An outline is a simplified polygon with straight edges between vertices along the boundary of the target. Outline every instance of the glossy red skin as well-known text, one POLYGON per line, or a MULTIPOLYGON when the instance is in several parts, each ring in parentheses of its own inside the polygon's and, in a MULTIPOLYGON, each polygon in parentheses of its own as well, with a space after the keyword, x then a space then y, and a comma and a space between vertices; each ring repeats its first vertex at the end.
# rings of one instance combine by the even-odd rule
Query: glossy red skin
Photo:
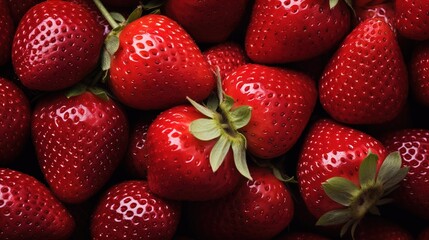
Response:
POLYGON ((413 51, 410 66, 411 79, 410 83, 411 89, 413 92, 413 97, 418 101, 424 105, 429 106, 429 41, 426 41, 419 44, 413 51))
POLYGON ((237 68, 248 63, 249 61, 244 51, 241 46, 237 43, 231 42, 225 42, 227 43, 222 43, 214 46, 210 48, 203 52, 203 56, 213 69, 219 67, 221 79, 225 79, 226 76, 232 72, 237 68))
POLYGON ((16 31, 12 48, 12 61, 15 71, 24 85, 28 88, 35 90, 52 91, 66 88, 80 81, 96 67, 98 62, 103 41, 103 30, 92 13, 80 5, 64 1, 47 1, 39 4, 32 8, 25 14, 16 31))
POLYGON ((274 239, 277 240, 329 240, 329 238, 313 233, 307 232, 291 232, 293 233, 288 233, 274 239))
POLYGON ((128 125, 126 117, 121 109, 111 99, 107 101, 97 97, 88 91, 81 95, 67 99, 62 93, 40 100, 33 113, 32 128, 33 141, 41 169, 50 187, 56 196, 61 200, 68 203, 81 203, 96 193, 106 182, 112 174, 119 162, 125 156, 128 140, 128 125))
POLYGON ((370 149, 372 153, 379 155, 378 166, 379 169, 387 154, 385 148, 379 141, 368 135, 362 132, 329 120, 323 119, 313 124, 304 140, 304 142, 298 163, 297 174, 300 192, 309 211, 317 218, 329 211, 342 208, 344 207, 330 199, 324 192, 321 184, 331 177, 343 177, 349 179, 359 187, 358 172, 361 162, 367 155, 370 149))
POLYGON ((314 81, 304 74, 279 68, 253 64, 248 64, 238 68, 227 77, 223 82, 223 87, 226 94, 232 97, 235 101, 235 106, 247 105, 252 107, 252 116, 249 123, 239 131, 244 134, 247 140, 247 148, 249 152, 260 158, 267 159, 277 157, 287 152, 297 141, 308 122, 317 100, 317 94, 314 81))
POLYGON ((349 30, 350 26, 350 13, 348 8, 343 1, 339 1, 336 7, 330 10, 329 5, 329 1, 321 0, 302 0, 294 1, 272 0, 256 0, 254 6, 250 22, 247 31, 245 42, 245 47, 247 54, 254 62, 268 64, 274 64, 298 61, 308 59, 319 55, 327 51, 339 43, 349 30))
POLYGON ((394 197, 397 203, 411 212, 426 219, 429 219, 429 195, 427 194, 429 191, 429 147, 429 130, 423 129, 404 129, 392 133, 385 138, 383 142, 388 151, 399 151, 402 158, 402 165, 409 167, 409 171, 405 179, 401 182, 400 186, 394 195, 394 197))
POLYGON ((132 130, 130 134, 130 142, 128 146, 128 149, 126 161, 126 167, 128 171, 132 174, 137 176, 140 178, 146 178, 147 176, 148 161, 147 144, 146 145, 147 134, 151 121, 146 120, 144 121, 139 121, 136 125, 132 130))
POLYGON ((14 24, 11 16, 9 10, 6 0, 0 0, 0 66, 5 64, 10 60, 12 43, 14 32, 14 24))
POLYGON ((189 205, 189 210, 188 215, 192 229, 199 239, 270 239, 287 227, 292 219, 294 211, 294 207, 293 200, 287 187, 279 180, 275 177, 269 169, 259 168, 250 169, 253 180, 243 179, 234 192, 220 199, 206 202, 200 202, 189 205))
POLYGON ((319 89, 320 101, 323 107, 335 120, 349 124, 375 124, 387 122, 395 118, 400 112, 405 104, 408 93, 408 83, 406 67, 394 33, 381 18, 367 20, 361 23, 349 34, 327 65, 319 82, 319 89))
POLYGON ((395 0, 396 18, 396 27, 399 33, 403 36, 410 39, 419 40, 425 40, 429 39, 429 16, 427 13, 429 10, 429 1, 399 0, 395 0))
POLYGON ((18 157, 30 136, 30 105, 28 100, 22 91, 13 83, 6 79, 0 77, 0 164, 3 165, 10 162, 18 157))
POLYGON ((414 238, 409 232, 400 225, 383 218, 379 217, 370 217, 362 220, 359 224, 354 235, 354 240, 378 240, 382 239, 397 240, 413 240, 414 238))
POLYGON ((164 9, 165 15, 177 21, 193 38, 196 42, 211 43, 217 43, 224 42, 239 24, 245 12, 248 0, 177 0, 168 0, 165 4, 164 9))
POLYGON ((6 0, 8 3, 11 15, 16 26, 17 25, 18 25, 21 19, 28 10, 32 7, 41 2, 43 1, 41 0, 18 0, 20 1, 14 0, 6 0))
POLYGON ((120 45, 118 50, 113 56, 111 62, 109 85, 115 96, 123 103, 131 107, 142 110, 157 109, 164 109, 187 102, 186 97, 187 96, 198 102, 206 98, 215 86, 215 80, 209 65, 203 57, 201 52, 188 34, 174 21, 164 16, 151 14, 142 17, 126 26, 120 34, 120 45))
POLYGON ((387 23, 388 23, 391 28, 395 33, 396 35, 395 20, 395 14, 394 3, 392 2, 387 2, 385 3, 367 6, 361 8, 357 8, 355 9, 358 20, 359 23, 371 18, 381 18, 387 23))
POLYGON ((0 238, 4 239, 23 240, 27 239, 42 240, 48 239, 53 240, 61 240, 66 239, 73 232, 75 225, 73 218, 59 201, 53 197, 52 193, 41 183, 33 177, 23 173, 9 169, 0 168, 0 213, 2 217, 0 219, 0 238))
POLYGON ((219 198, 231 192, 242 177, 236 169, 233 160, 232 150, 230 150, 219 169, 214 174, 211 168, 209 161, 209 154, 217 140, 205 141, 198 140, 189 131, 189 126, 191 122, 197 119, 206 117, 191 106, 185 105, 181 105, 162 112, 154 121, 149 128, 146 142, 148 150, 148 180, 149 186, 152 192, 167 199, 197 201, 204 201, 219 198))
POLYGON ((126 181, 112 187, 108 191, 100 200, 93 215, 91 225, 92 240, 125 239, 134 240, 141 239, 156 240, 172 239, 180 219, 181 209, 181 205, 179 202, 163 199, 150 192, 148 185, 146 181, 126 181))

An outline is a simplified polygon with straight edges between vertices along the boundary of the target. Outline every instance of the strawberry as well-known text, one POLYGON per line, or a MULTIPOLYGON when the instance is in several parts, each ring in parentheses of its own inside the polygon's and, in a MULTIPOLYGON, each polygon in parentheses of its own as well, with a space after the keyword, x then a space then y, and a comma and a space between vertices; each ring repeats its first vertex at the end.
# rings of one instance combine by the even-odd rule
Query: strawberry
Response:
POLYGON ((408 0, 395 0, 396 25, 397 31, 403 36, 410 39, 419 40, 425 40, 429 39, 429 15, 427 14, 429 11, 429 2, 424 0, 420 1, 408 0))
POLYGON ((64 202, 77 203, 84 201, 96 193, 107 181, 126 152, 128 137, 128 125, 126 117, 120 107, 110 99, 102 99, 88 91, 80 95, 68 98, 62 94, 56 94, 41 100, 37 105, 33 113, 32 126, 33 139, 41 169, 49 185, 56 196, 64 202))
POLYGON ((14 26, 13 21, 9 12, 9 8, 8 8, 6 0, 0 0, 0 55, 0 66, 3 65, 9 61, 11 54, 11 49, 14 32, 14 26))
POLYGON ((26 174, 16 171, 10 169, 0 168, 0 239, 34 239, 38 240, 44 239, 61 240, 66 239, 73 232, 74 226, 74 221, 71 216, 61 203, 53 197, 51 193, 44 185, 34 178, 26 174))
POLYGON ((248 63, 248 60, 242 48, 239 44, 231 42, 227 42, 225 43, 219 44, 210 48, 203 52, 203 55, 212 68, 219 67, 221 79, 225 79, 226 76, 233 71, 238 67, 244 65, 248 63))
POLYGON ((369 212, 374 213, 379 213, 377 205, 387 202, 386 197, 407 174, 407 168, 401 168, 401 160, 398 152, 390 154, 386 157, 387 152, 381 143, 367 134, 326 119, 318 121, 312 125, 304 142, 298 163, 297 172, 298 181, 301 195, 309 210, 318 220, 317 225, 327 226, 344 224, 341 230, 341 236, 351 227, 352 233, 361 219, 369 212))
POLYGON ((14 0, 4 0, 8 2, 9 7, 11 15, 13 19, 15 25, 18 25, 21 19, 28 10, 32 7, 41 2, 43 1, 41 0, 22 0, 18 1, 14 0))
POLYGON ((355 11, 357 16, 357 20, 359 23, 371 18, 382 18, 385 22, 389 24, 390 28, 396 33, 395 22, 394 24, 395 18, 394 2, 387 2, 386 3, 382 3, 374 5, 367 6, 360 8, 356 8, 355 11))
POLYGON ((391 133, 384 138, 383 142, 388 151, 399 151, 402 158, 402 165, 409 167, 409 173, 401 183, 399 189, 395 193, 394 197, 397 203, 409 211, 417 215, 429 220, 429 197, 427 193, 429 190, 427 183, 429 180, 429 151, 427 147, 429 144, 429 130, 423 129, 403 129, 391 133))
POLYGON ((127 181, 116 185, 109 189, 107 193, 102 197, 97 206, 93 215, 91 225, 91 234, 93 240, 111 239, 127 239, 131 240, 138 239, 172 239, 178 225, 181 211, 181 207, 179 202, 169 200, 165 200, 153 194, 149 189, 147 182, 143 181, 127 181))
POLYGON ((386 22, 379 18, 366 20, 358 25, 347 37, 327 65, 321 78, 319 84, 320 101, 323 107, 335 120, 349 124, 372 124, 383 123, 391 120, 399 114, 406 101, 408 90, 407 72, 403 58, 394 33, 386 22))
POLYGON ((411 89, 414 93, 412 96, 419 102, 429 107, 429 41, 426 41, 419 44, 413 51, 410 63, 410 67, 411 79, 410 83, 411 89))
POLYGON ((80 81, 96 67, 100 53, 103 41, 103 30, 92 13, 80 5, 64 1, 45 1, 31 8, 24 16, 18 27, 13 41, 12 52, 12 60, 15 71, 24 85, 29 88, 36 90, 52 91, 69 87, 80 81))
POLYGON ((28 99, 21 90, 13 83, 5 79, 0 77, 0 151, 0 164, 2 165, 16 159, 22 151, 24 146, 30 135, 30 107, 28 99))
POLYGON ((292 219, 294 211, 294 204, 288 188, 267 169, 263 168, 251 168, 251 173, 254 180, 243 179, 234 192, 220 199, 190 204, 188 214, 191 226, 198 239, 270 239, 287 227, 292 219))
POLYGON ((341 1, 331 8, 329 2, 325 0, 299 0, 295 1, 267 0, 256 0, 253 9, 245 40, 245 48, 248 55, 252 60, 258 63, 273 64, 298 61, 311 58, 319 55, 327 51, 339 43, 349 30, 350 26, 350 13, 345 3, 341 1))
POLYGON ((213 43, 217 43, 224 42, 238 25, 245 12, 248 0, 237 0, 233 1, 227 0, 207 0, 203 1, 197 0, 168 0, 165 4, 164 11, 166 15, 179 23, 193 38, 196 42, 213 43))
POLYGON ((356 233, 353 240, 377 240, 381 239, 398 240, 414 240, 413 236, 405 229, 399 225, 386 219, 379 217, 370 217, 362 220, 362 221, 356 229, 356 233))
POLYGON ((227 77, 223 82, 223 87, 226 95, 230 96, 236 103, 236 105, 249 105, 252 109, 252 116, 249 123, 239 131, 247 138, 247 143, 248 151, 258 157, 263 158, 272 158, 277 157, 285 153, 295 144, 305 127, 315 106, 317 98, 315 83, 306 75, 290 70, 254 64, 248 64, 238 68, 227 77))
POLYGON ((330 239, 314 233, 308 232, 290 232, 292 233, 283 234, 283 235, 276 238, 274 239, 277 240, 328 240, 330 239))

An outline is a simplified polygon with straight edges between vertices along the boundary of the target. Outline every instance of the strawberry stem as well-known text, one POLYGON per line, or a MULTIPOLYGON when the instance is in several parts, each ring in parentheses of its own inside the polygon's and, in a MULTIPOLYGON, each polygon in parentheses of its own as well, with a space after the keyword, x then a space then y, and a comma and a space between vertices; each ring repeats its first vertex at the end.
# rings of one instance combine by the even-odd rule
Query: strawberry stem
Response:
POLYGON ((113 29, 117 28, 119 25, 111 15, 109 12, 101 2, 100 0, 93 0, 95 4, 99 10, 108 22, 109 24, 112 28, 113 29))

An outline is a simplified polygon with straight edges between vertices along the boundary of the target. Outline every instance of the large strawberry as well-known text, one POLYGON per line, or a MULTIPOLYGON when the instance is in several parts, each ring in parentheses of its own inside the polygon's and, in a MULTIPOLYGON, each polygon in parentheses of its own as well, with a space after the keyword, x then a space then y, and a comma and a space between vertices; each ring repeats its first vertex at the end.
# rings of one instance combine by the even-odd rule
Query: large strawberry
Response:
POLYGON ((236 27, 238 26, 244 14, 248 0, 236 0, 232 1, 228 0, 207 0, 203 1, 197 0, 168 0, 165 4, 165 15, 176 21, 191 35, 196 42, 217 43, 225 41, 236 27))
POLYGON ((25 14, 16 31, 12 48, 12 60, 15 71, 24 85, 30 89, 50 91, 62 89, 70 86, 80 81, 96 67, 100 54, 103 41, 103 28, 98 24, 95 16, 84 7, 74 3, 63 1, 47 1, 36 5, 25 14))
POLYGON ((419 40, 424 40, 429 39, 429 1, 422 0, 418 1, 410 0, 395 0, 396 26, 399 33, 403 36, 410 39, 419 40))
POLYGON ((256 62, 269 64, 291 62, 312 58, 327 51, 341 41, 348 31, 350 26, 350 15, 349 10, 344 2, 340 1, 332 9, 328 0, 301 0, 293 1, 271 0, 256 0, 254 6, 250 22, 247 31, 245 43, 246 52, 251 59, 256 62))
POLYGON ((0 172, 0 238, 5 239, 24 240, 28 239, 41 240, 47 239, 56 240, 68 239, 74 228, 74 221, 71 216, 60 202, 54 198, 50 191, 41 183, 34 178, 26 174, 12 170, 2 168, 0 172))
POLYGON ((126 181, 114 186, 101 198, 93 215, 91 225, 91 234, 93 240, 127 239, 131 240, 144 239, 150 240, 155 239, 163 240, 166 239, 172 239, 175 233, 180 218, 181 206, 179 202, 163 199, 153 194, 149 189, 147 182, 143 181, 126 181))
POLYGON ((374 19, 368 19, 361 23, 349 34, 326 67, 319 83, 320 102, 326 111, 337 121, 350 124, 374 124, 390 121, 398 115, 406 102, 408 86, 407 73, 404 61, 394 33, 386 22, 378 17, 374 19))
POLYGON ((309 131, 304 143, 298 164, 297 172, 300 191, 309 211, 318 219, 317 225, 333 225, 344 224, 340 234, 344 234, 351 226, 353 232, 360 220, 369 212, 377 214, 378 210, 377 205, 386 203, 386 197, 407 174, 407 168, 401 168, 401 160, 398 153, 387 154, 385 149, 381 143, 367 134, 325 119, 317 121, 309 131))
POLYGON ((315 106, 317 98, 317 94, 314 81, 304 74, 284 69, 254 64, 248 64, 238 68, 227 77, 223 82, 225 94, 231 97, 235 101, 237 106, 244 105, 249 105, 252 109, 252 116, 249 123, 239 131, 247 138, 247 145, 249 152, 261 158, 272 158, 277 157, 285 153, 295 144, 305 127, 315 106))
POLYGON ((9 11, 6 0, 0 0, 0 66, 5 64, 9 59, 10 61, 11 51, 12 41, 14 33, 14 26, 12 18, 9 11))
POLYGON ((429 107, 429 41, 426 41, 419 44, 413 51, 413 52, 410 64, 410 70, 411 76, 410 85, 413 92, 413 96, 416 100, 425 105, 429 107))
POLYGON ((27 98, 21 90, 13 83, 5 79, 0 77, 0 151, 0 164, 2 165, 16 158, 20 154, 30 135, 30 106, 27 98))
POLYGON ((399 151, 402 158, 402 165, 409 167, 409 173, 401 183, 399 189, 396 191, 394 196, 397 203, 411 212, 426 219, 429 219, 429 194, 428 196, 429 188, 427 182, 429 182, 429 148, 429 130, 423 129, 404 129, 392 133, 385 137, 383 141, 388 151, 399 151))
POLYGON ((189 212, 187 212, 193 232, 197 235, 198 239, 270 239, 279 233, 288 226, 292 218, 294 211, 294 204, 288 188, 267 169, 263 168, 251 168, 251 173, 254 180, 243 179, 234 192, 220 199, 204 202, 193 203, 189 205, 189 212))
POLYGON ((33 113, 32 128, 33 139, 42 171, 49 185, 57 197, 63 201, 71 203, 78 203, 86 200, 99 190, 106 182, 113 172, 126 151, 128 139, 128 125, 126 117, 120 107, 110 99, 103 99, 90 92, 86 92, 80 95, 68 98, 61 93, 50 96, 41 100, 37 105, 33 113))

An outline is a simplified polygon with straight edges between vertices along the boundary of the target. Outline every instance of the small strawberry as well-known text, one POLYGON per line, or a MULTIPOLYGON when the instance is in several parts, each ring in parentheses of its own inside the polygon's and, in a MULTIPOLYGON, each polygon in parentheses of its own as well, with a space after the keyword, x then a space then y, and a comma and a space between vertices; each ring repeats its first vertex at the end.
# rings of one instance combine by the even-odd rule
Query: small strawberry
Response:
POLYGON ((4 65, 6 63, 10 60, 12 43, 14 32, 14 24, 11 16, 9 10, 6 0, 0 0, 0 66, 4 65))
POLYGON ((426 41, 419 44, 413 51, 410 66, 411 79, 410 83, 411 89, 414 94, 412 95, 416 100, 425 105, 429 107, 429 41, 426 41))
POLYGON ((138 239, 157 239, 161 240, 168 239, 172 239, 180 219, 181 207, 179 202, 163 199, 150 192, 147 182, 143 181, 127 181, 114 186, 101 198, 93 215, 91 225, 91 234, 93 240, 114 239, 127 239, 131 240, 138 239))
POLYGON ((203 52, 204 57, 213 69, 215 69, 217 65, 218 69, 219 67, 221 79, 225 79, 226 76, 240 66, 247 64, 248 60, 242 48, 239 44, 231 42, 227 42, 212 47, 203 52))
POLYGON ((43 1, 41 0, 22 0, 18 1, 14 0, 6 0, 8 3, 11 15, 13 19, 15 25, 18 25, 21 19, 28 10, 32 7, 41 2, 43 1))
POLYGON ((410 39, 419 40, 425 40, 429 39, 429 1, 422 0, 418 1, 410 0, 395 0, 396 25, 397 31, 403 36, 410 39))
POLYGON ((319 83, 320 101, 323 107, 335 120, 349 124, 375 124, 390 121, 398 115, 405 104, 408 92, 408 84, 406 67, 395 36, 389 25, 379 18, 365 20, 361 23, 349 34, 326 67, 319 83))
POLYGON ((382 239, 397 240, 414 240, 413 236, 405 229, 400 225, 383 218, 379 217, 368 217, 363 219, 357 228, 353 240, 378 240, 382 239))
POLYGON ((15 71, 24 85, 31 89, 49 91, 57 90, 69 87, 80 81, 96 67, 99 57, 103 41, 103 29, 97 22, 95 16, 84 7, 74 3, 63 1, 45 1, 31 8, 24 16, 18 27, 13 41, 12 52, 12 60, 15 71))
POLYGON ((30 135, 30 106, 27 98, 21 90, 14 84, 8 80, 0 77, 0 164, 2 165, 15 159, 21 152, 30 135))
POLYGON ((217 43, 224 42, 238 25, 245 12, 248 0, 236 0, 232 1, 228 0, 207 0, 203 1, 197 0, 168 0, 165 4, 164 10, 165 15, 178 22, 193 38, 196 42, 213 43, 217 43))
POLYGON ((298 0, 294 1, 272 0, 256 0, 254 5, 250 22, 247 31, 245 42, 246 51, 250 59, 258 63, 272 64, 298 61, 308 59, 319 55, 326 52, 340 42, 349 30, 350 24, 350 14, 349 10, 344 2, 340 1, 334 6, 330 7, 329 1, 323 0, 298 0))
POLYGON ((401 159, 398 153, 391 153, 386 158, 386 151, 381 143, 367 134, 325 119, 317 121, 310 129, 304 143, 298 163, 297 173, 300 192, 310 212, 320 220, 315 224, 324 226, 331 225, 340 225, 344 224, 341 230, 343 236, 351 226, 352 233, 361 219, 369 212, 376 214, 380 213, 377 206, 387 202, 386 197, 407 174, 408 168, 401 168, 401 159))
POLYGON ((128 140, 128 125, 126 117, 120 107, 110 99, 102 99, 91 92, 86 92, 80 95, 68 98, 61 94, 49 96, 38 103, 33 113, 32 130, 34 144, 42 171, 49 185, 56 196, 64 202, 77 203, 84 201, 96 193, 106 182, 112 174, 119 162, 125 154, 128 140))
POLYGON ((60 202, 52 196, 51 192, 41 183, 34 178, 30 176, 20 172, 8 169, 0 169, 0 239, 13 239, 20 240, 31 239, 40 240, 44 239, 57 240, 67 239, 73 231, 75 224, 71 216, 60 202))
POLYGON ((399 151, 402 158, 402 165, 410 168, 408 174, 401 183, 398 190, 395 192, 394 197, 397 203, 409 211, 417 215, 429 220, 429 194, 428 196, 429 188, 427 182, 429 182, 429 130, 423 129, 404 129, 392 133, 385 137, 383 142, 388 151, 399 151))
POLYGON ((234 192, 220 199, 204 202, 193 203, 189 205, 189 212, 187 212, 193 232, 197 235, 198 239, 270 239, 278 234, 287 227, 292 219, 294 211, 294 204, 288 188, 279 180, 273 175, 269 169, 261 168, 251 168, 251 173, 254 180, 243 179, 234 192))

